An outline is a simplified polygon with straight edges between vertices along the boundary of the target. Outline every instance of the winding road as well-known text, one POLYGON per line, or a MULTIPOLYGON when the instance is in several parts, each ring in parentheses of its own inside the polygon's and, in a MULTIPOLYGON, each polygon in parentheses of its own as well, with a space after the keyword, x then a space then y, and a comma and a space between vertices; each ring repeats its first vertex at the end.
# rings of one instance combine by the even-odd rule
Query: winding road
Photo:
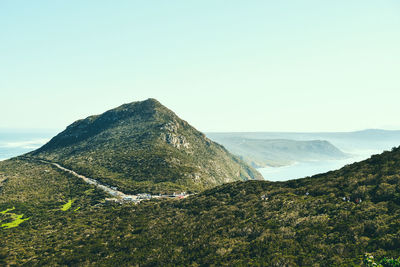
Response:
POLYGON ((188 197, 190 194, 167 195, 161 196, 160 195, 140 194, 134 195, 126 194, 114 188, 104 185, 100 183, 96 180, 92 178, 87 177, 65 167, 64 167, 57 163, 40 159, 30 158, 26 157, 26 159, 39 161, 43 163, 52 165, 59 169, 63 171, 71 174, 76 177, 81 179, 85 182, 93 185, 109 194, 115 198, 107 199, 106 200, 121 202, 131 202, 138 203, 143 200, 147 199, 156 198, 172 198, 179 199, 188 197))

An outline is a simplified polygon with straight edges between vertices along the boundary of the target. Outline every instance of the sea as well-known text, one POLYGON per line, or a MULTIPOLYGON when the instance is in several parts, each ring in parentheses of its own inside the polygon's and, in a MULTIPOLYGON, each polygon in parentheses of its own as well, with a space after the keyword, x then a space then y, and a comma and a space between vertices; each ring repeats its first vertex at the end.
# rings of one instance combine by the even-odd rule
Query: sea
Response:
POLYGON ((263 176, 265 180, 272 181, 286 181, 288 180, 302 178, 330 171, 339 169, 347 165, 364 160, 368 158, 374 154, 378 154, 383 151, 378 150, 373 152, 371 151, 366 151, 360 154, 351 155, 349 158, 337 160, 319 160, 300 162, 296 162, 288 166, 276 167, 259 168, 258 170, 263 176))
POLYGON ((7 130, 0 130, 0 161, 21 155, 34 150, 40 147, 47 142, 54 136, 55 132, 50 130, 43 131, 39 130, 7 130))

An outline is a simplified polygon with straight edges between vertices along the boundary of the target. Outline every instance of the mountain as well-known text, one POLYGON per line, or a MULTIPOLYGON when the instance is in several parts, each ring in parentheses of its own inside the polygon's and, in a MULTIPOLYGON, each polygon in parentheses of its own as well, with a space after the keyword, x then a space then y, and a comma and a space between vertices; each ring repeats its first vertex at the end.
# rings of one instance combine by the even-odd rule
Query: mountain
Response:
POLYGON ((20 216, 24 221, 16 228, 0 228, 0 265, 67 266, 95 265, 100 266, 156 266, 244 266, 360 266, 365 253, 371 253, 378 259, 384 257, 398 257, 400 253, 400 147, 388 152, 374 156, 367 160, 349 165, 339 170, 307 178, 283 182, 251 181, 227 183, 181 200, 165 200, 155 199, 135 205, 104 202, 104 193, 74 177, 60 171, 52 165, 29 158, 19 158, 0 162, 0 226, 20 216), (60 209, 68 199, 74 200, 69 210, 60 209))
POLYGON ((319 140, 302 141, 283 139, 257 139, 245 138, 221 134, 214 134, 210 133, 206 135, 213 140, 223 145, 232 153, 239 156, 248 163, 257 168, 269 166, 280 166, 289 165, 295 162, 304 161, 320 160, 343 159, 349 156, 327 141, 319 140))
POLYGON ((27 156, 59 163, 83 175, 94 178, 102 183, 117 187, 125 193, 134 193, 147 192, 158 193, 180 191, 199 191, 225 183, 241 180, 262 179, 261 175, 237 157, 230 154, 225 148, 209 139, 156 100, 149 99, 145 101, 129 103, 108 111, 100 115, 91 116, 85 119, 76 121, 42 147, 27 156))

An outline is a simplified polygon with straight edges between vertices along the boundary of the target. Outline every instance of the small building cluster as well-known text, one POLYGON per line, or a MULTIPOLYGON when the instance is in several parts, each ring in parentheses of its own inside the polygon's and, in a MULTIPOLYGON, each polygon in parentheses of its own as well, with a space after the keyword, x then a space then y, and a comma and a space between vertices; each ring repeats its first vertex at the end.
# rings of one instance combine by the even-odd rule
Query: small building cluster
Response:
POLYGON ((120 203, 120 204, 128 202, 135 203, 135 204, 139 203, 144 200, 157 199, 165 198, 176 199, 182 199, 187 197, 190 195, 185 192, 178 193, 174 193, 170 195, 160 195, 162 194, 156 195, 152 195, 148 193, 140 193, 136 195, 126 195, 124 194, 122 195, 115 192, 109 192, 115 197, 111 198, 106 198, 106 201, 111 202, 120 203))

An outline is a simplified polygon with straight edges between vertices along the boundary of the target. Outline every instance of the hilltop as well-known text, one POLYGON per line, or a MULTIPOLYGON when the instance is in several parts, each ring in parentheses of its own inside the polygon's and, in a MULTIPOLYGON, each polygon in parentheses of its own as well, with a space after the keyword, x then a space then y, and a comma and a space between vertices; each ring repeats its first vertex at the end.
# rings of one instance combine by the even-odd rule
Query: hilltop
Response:
POLYGON ((241 180, 262 179, 261 175, 237 157, 232 155, 222 146, 212 141, 185 121, 181 119, 173 112, 154 99, 150 99, 143 101, 126 104, 99 115, 91 116, 73 123, 43 146, 37 150, 26 155, 30 157, 56 162, 83 175, 91 177, 101 182, 118 188, 126 193, 132 193, 149 192, 158 193, 180 191, 199 191, 225 183, 241 180))
POLYGON ((340 150, 329 142, 324 140, 310 140, 304 141, 284 139, 257 139, 234 136, 228 133, 210 133, 206 135, 213 140, 223 145, 232 153, 239 156, 249 164, 257 168, 269 166, 283 166, 302 161, 343 159, 349 156, 340 150))

